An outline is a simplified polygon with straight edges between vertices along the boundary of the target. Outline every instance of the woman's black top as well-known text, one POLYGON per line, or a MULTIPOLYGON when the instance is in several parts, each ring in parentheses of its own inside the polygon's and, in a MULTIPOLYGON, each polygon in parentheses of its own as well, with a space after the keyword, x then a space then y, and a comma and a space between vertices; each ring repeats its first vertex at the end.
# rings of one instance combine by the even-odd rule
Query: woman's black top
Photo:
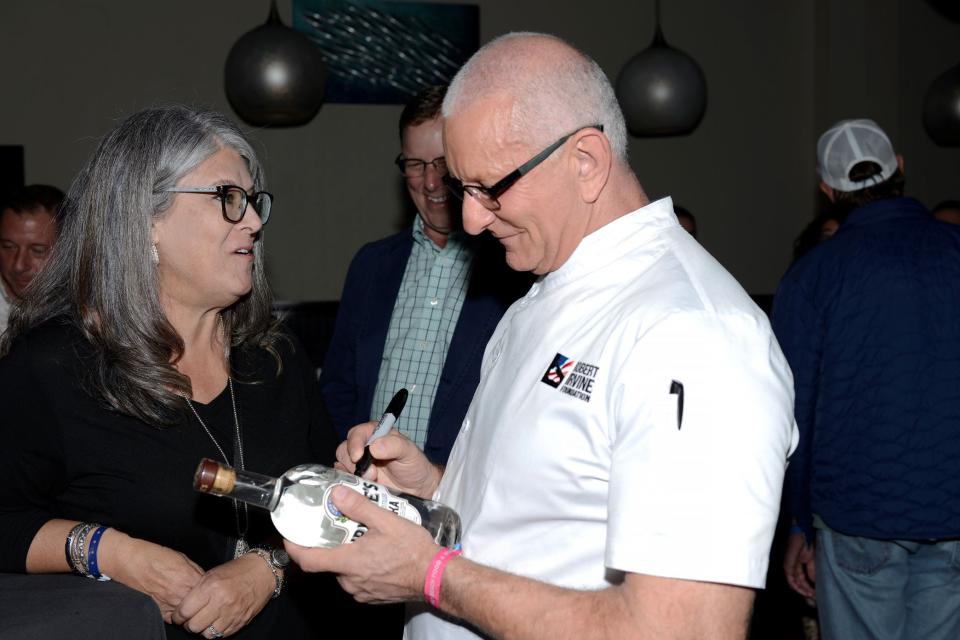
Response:
MULTIPOLYGON (((201 457, 223 460, 223 456, 186 406, 177 425, 160 429, 115 411, 86 391, 85 378, 93 350, 80 331, 64 318, 46 322, 17 339, 8 355, 0 360, 0 572, 24 572, 27 552, 36 533, 47 520, 61 518, 102 523, 132 535, 182 552, 206 570, 231 559, 238 532, 236 515, 232 500, 196 493, 192 486, 194 472, 201 457)), ((314 371, 301 346, 283 337, 275 344, 283 365, 279 372, 275 357, 261 348, 236 348, 230 356, 246 469, 274 476, 301 462, 332 463, 334 437, 317 389, 314 371)), ((237 638, 299 636, 297 616, 283 596, 271 602, 237 638)), ((208 404, 194 403, 197 411, 233 465, 235 429, 230 393, 227 388, 208 404)), ((266 511, 250 507, 247 538, 252 545, 279 540, 266 511)), ((168 637, 178 637, 184 630, 168 625, 168 637)))

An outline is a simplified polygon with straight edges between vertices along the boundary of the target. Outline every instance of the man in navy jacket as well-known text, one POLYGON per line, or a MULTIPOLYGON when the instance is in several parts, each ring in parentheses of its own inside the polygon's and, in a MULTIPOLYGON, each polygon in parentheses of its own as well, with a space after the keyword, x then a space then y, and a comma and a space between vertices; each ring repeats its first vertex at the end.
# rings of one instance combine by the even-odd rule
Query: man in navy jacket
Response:
POLYGON ((469 237, 460 230, 459 215, 442 179, 446 172, 442 143, 442 120, 439 113, 446 87, 431 87, 420 93, 405 107, 400 119, 401 153, 396 160, 418 214, 411 228, 364 246, 355 256, 347 275, 334 332, 321 375, 321 388, 336 429, 344 437, 352 426, 378 417, 395 391, 403 386, 412 392, 397 426, 418 444, 432 461, 445 464, 479 380, 481 359, 488 340, 508 306, 526 291, 530 278, 506 268, 501 245, 490 237, 469 237))
POLYGON ((960 393, 960 228, 935 221, 923 204, 903 196, 903 158, 895 154, 888 136, 870 119, 838 122, 820 138, 817 151, 822 190, 831 201, 852 208, 835 234, 794 264, 783 279, 774 302, 772 324, 795 377, 796 417, 801 437, 787 473, 787 503, 794 525, 784 564, 789 584, 806 597, 816 596, 823 638, 960 638, 960 393))

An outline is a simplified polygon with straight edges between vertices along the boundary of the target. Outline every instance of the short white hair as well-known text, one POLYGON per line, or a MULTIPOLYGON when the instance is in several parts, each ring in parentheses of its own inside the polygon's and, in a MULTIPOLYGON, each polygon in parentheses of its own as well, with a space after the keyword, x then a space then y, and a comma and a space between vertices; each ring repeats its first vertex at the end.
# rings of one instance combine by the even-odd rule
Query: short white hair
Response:
POLYGON ((442 114, 447 119, 467 106, 488 95, 503 94, 513 99, 510 127, 516 138, 534 148, 548 145, 558 137, 584 127, 601 124, 616 159, 627 165, 627 132, 623 115, 608 77, 594 60, 559 38, 548 34, 529 32, 514 32, 499 37, 486 44, 467 61, 452 80, 442 106, 442 114), (543 45, 551 45, 558 55, 544 55, 543 45))

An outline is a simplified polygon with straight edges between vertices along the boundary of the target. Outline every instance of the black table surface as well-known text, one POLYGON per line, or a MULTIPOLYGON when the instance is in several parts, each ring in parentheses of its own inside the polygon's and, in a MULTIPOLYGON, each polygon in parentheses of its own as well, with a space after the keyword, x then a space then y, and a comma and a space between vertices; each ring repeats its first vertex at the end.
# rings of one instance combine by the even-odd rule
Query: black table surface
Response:
POLYGON ((0 574, 0 637, 4 640, 74 640, 88 638, 100 640, 128 639, 165 640, 164 625, 158 608, 151 598, 142 593, 113 582, 101 582, 69 574, 40 575, 0 574))

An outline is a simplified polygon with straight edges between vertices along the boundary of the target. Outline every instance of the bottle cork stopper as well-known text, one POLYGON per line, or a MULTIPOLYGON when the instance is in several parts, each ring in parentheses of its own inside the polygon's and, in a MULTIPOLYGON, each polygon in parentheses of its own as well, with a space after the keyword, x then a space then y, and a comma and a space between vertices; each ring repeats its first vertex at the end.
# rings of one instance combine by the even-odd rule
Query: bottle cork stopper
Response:
POLYGON ((228 494, 233 491, 236 480, 236 474, 233 469, 213 460, 204 458, 199 464, 195 474, 194 487, 196 491, 218 494, 228 494))

